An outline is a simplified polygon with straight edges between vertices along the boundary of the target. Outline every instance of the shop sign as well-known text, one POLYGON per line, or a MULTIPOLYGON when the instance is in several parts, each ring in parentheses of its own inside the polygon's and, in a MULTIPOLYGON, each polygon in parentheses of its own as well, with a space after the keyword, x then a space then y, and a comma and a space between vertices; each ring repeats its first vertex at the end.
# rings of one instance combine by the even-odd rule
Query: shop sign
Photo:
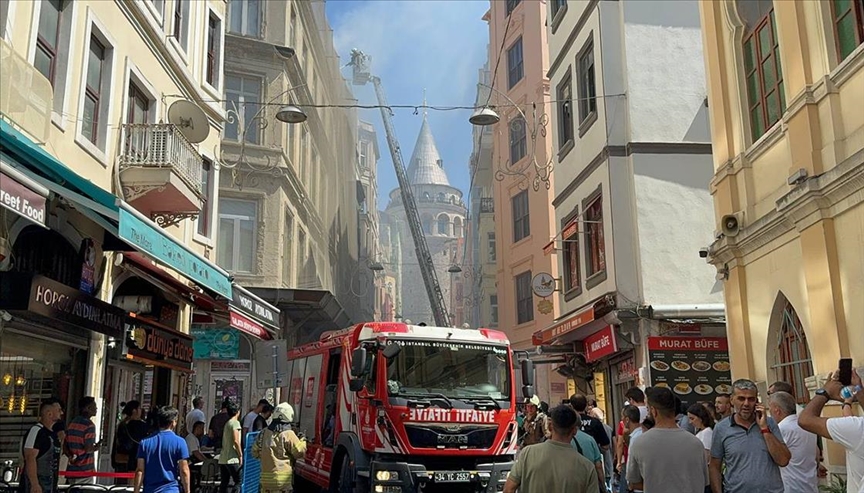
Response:
POLYGON ((713 401, 717 394, 731 394, 731 371, 727 339, 720 337, 695 337, 680 336, 676 337, 648 337, 650 376, 651 385, 670 388, 686 406, 702 400, 713 401))
POLYGON ((551 383, 550 384, 550 388, 551 392, 556 393, 562 394, 566 392, 566 384, 562 382, 553 382, 551 383))
POLYGON ((550 342, 555 339, 560 337, 594 320, 594 311, 593 306, 570 317, 556 324, 551 327, 535 333, 532 339, 534 344, 538 345, 550 342))
POLYGON ((279 328, 279 320, 280 310, 254 296, 242 287, 235 284, 232 286, 233 296, 230 306, 257 321, 270 325, 275 328, 279 328))
POLYGON ((95 287, 95 274, 96 252, 94 241, 90 238, 83 238, 80 249, 82 260, 82 267, 79 288, 82 292, 92 295, 95 287))
POLYGON ((616 336, 612 325, 607 325, 606 327, 588 337, 584 341, 584 346, 585 350, 586 362, 592 362, 604 357, 614 354, 618 351, 616 336))
POLYGON ((227 298, 232 299, 232 286, 228 276, 210 264, 205 262, 157 227, 146 223, 127 210, 122 206, 119 211, 119 225, 118 229, 119 237, 136 248, 179 272, 190 279, 202 285, 227 298))
POLYGON ((192 338, 185 334, 171 330, 142 323, 138 320, 130 320, 126 327, 127 331, 126 346, 129 355, 142 358, 155 363, 163 363, 167 366, 185 370, 191 372, 194 352, 192 338))
POLYGON ((240 335, 236 330, 227 328, 223 329, 203 328, 197 327, 190 331, 193 337, 193 343, 194 359, 236 359, 239 357, 240 335))
POLYGON ((566 240, 567 239, 575 235, 578 231, 578 223, 575 219, 566 226, 562 232, 562 238, 566 240))
POLYGON ((0 172, 0 205, 18 214, 23 217, 39 224, 45 226, 46 222, 46 197, 32 190, 23 184, 15 180, 5 173, 0 172))
POLYGON ((535 295, 542 298, 546 298, 552 295, 556 289, 556 280, 549 273, 541 272, 532 277, 532 289, 535 295))
POLYGON ((210 367, 212 372, 218 372, 222 371, 229 372, 251 372, 251 363, 247 361, 212 361, 210 367))
POLYGON ((270 334, 260 323, 256 322, 233 310, 229 310, 229 318, 230 326, 253 336, 257 338, 267 340, 271 338, 270 334))
MULTIPOLYGON (((123 338, 123 329, 126 312, 116 307, 63 284, 42 276, 34 275, 32 279, 27 309, 34 313, 51 319, 60 320, 85 329, 95 331, 119 339, 123 338)), ((15 300, 8 299, 3 301, 11 302, 15 300)), ((21 279, 19 276, 11 279, 21 279)), ((16 291, 21 288, 16 286, 16 291)), ((6 307, 12 309, 18 307, 6 307)))
POLYGON ((552 240, 543 247, 543 251, 546 256, 550 255, 555 249, 555 240, 552 240))
POLYGON ((617 380, 619 383, 625 381, 634 380, 636 377, 638 372, 636 367, 634 358, 631 357, 617 364, 617 380))

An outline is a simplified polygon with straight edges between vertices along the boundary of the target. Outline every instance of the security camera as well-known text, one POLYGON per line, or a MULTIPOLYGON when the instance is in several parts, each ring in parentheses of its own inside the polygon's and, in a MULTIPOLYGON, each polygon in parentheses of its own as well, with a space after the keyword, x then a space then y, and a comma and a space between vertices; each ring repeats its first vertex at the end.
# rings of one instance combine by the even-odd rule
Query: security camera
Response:
POLYGON ((710 251, 708 247, 704 247, 699 249, 699 257, 702 258, 707 258, 709 255, 710 251))

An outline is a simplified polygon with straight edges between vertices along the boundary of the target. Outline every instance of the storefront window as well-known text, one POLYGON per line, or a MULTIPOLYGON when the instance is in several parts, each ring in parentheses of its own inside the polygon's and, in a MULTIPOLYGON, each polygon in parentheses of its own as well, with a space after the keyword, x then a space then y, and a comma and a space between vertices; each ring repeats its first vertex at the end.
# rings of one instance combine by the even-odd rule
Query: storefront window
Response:
POLYGON ((25 335, 8 328, 0 329, 0 460, 15 459, 19 454, 20 441, 26 431, 37 419, 39 405, 44 398, 57 397, 65 403, 66 419, 72 419, 68 413, 83 394, 87 363, 87 350, 40 338, 35 344, 33 334, 25 335))

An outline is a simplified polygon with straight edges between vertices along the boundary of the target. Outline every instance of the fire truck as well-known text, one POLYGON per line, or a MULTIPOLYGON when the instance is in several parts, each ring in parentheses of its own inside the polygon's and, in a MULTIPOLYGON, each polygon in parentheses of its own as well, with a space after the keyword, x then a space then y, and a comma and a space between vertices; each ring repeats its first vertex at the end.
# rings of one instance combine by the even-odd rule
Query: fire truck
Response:
MULTIPOLYGON (((300 491, 328 488, 331 493, 405 493, 442 491, 501 492, 517 448, 515 359, 505 334, 497 330, 435 327, 376 321, 322 334, 319 341, 294 348, 288 352, 289 387, 283 389, 295 410, 296 427, 307 438, 307 454, 295 465, 295 488, 300 491)), ((522 396, 533 395, 533 364, 528 360, 521 362, 522 396)))

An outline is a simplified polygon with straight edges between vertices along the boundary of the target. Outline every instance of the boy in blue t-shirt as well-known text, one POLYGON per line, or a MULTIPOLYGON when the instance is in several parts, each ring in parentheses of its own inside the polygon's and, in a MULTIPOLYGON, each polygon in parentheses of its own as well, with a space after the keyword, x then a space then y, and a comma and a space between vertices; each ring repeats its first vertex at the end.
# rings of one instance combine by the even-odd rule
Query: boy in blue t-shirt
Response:
POLYGON ((188 460, 189 453, 185 440, 173 432, 177 422, 178 410, 172 407, 164 407, 156 410, 156 422, 159 427, 159 432, 146 439, 142 440, 138 448, 134 487, 134 493, 140 493, 143 485, 143 493, 179 493, 181 481, 184 492, 190 492, 190 474, 188 460))

